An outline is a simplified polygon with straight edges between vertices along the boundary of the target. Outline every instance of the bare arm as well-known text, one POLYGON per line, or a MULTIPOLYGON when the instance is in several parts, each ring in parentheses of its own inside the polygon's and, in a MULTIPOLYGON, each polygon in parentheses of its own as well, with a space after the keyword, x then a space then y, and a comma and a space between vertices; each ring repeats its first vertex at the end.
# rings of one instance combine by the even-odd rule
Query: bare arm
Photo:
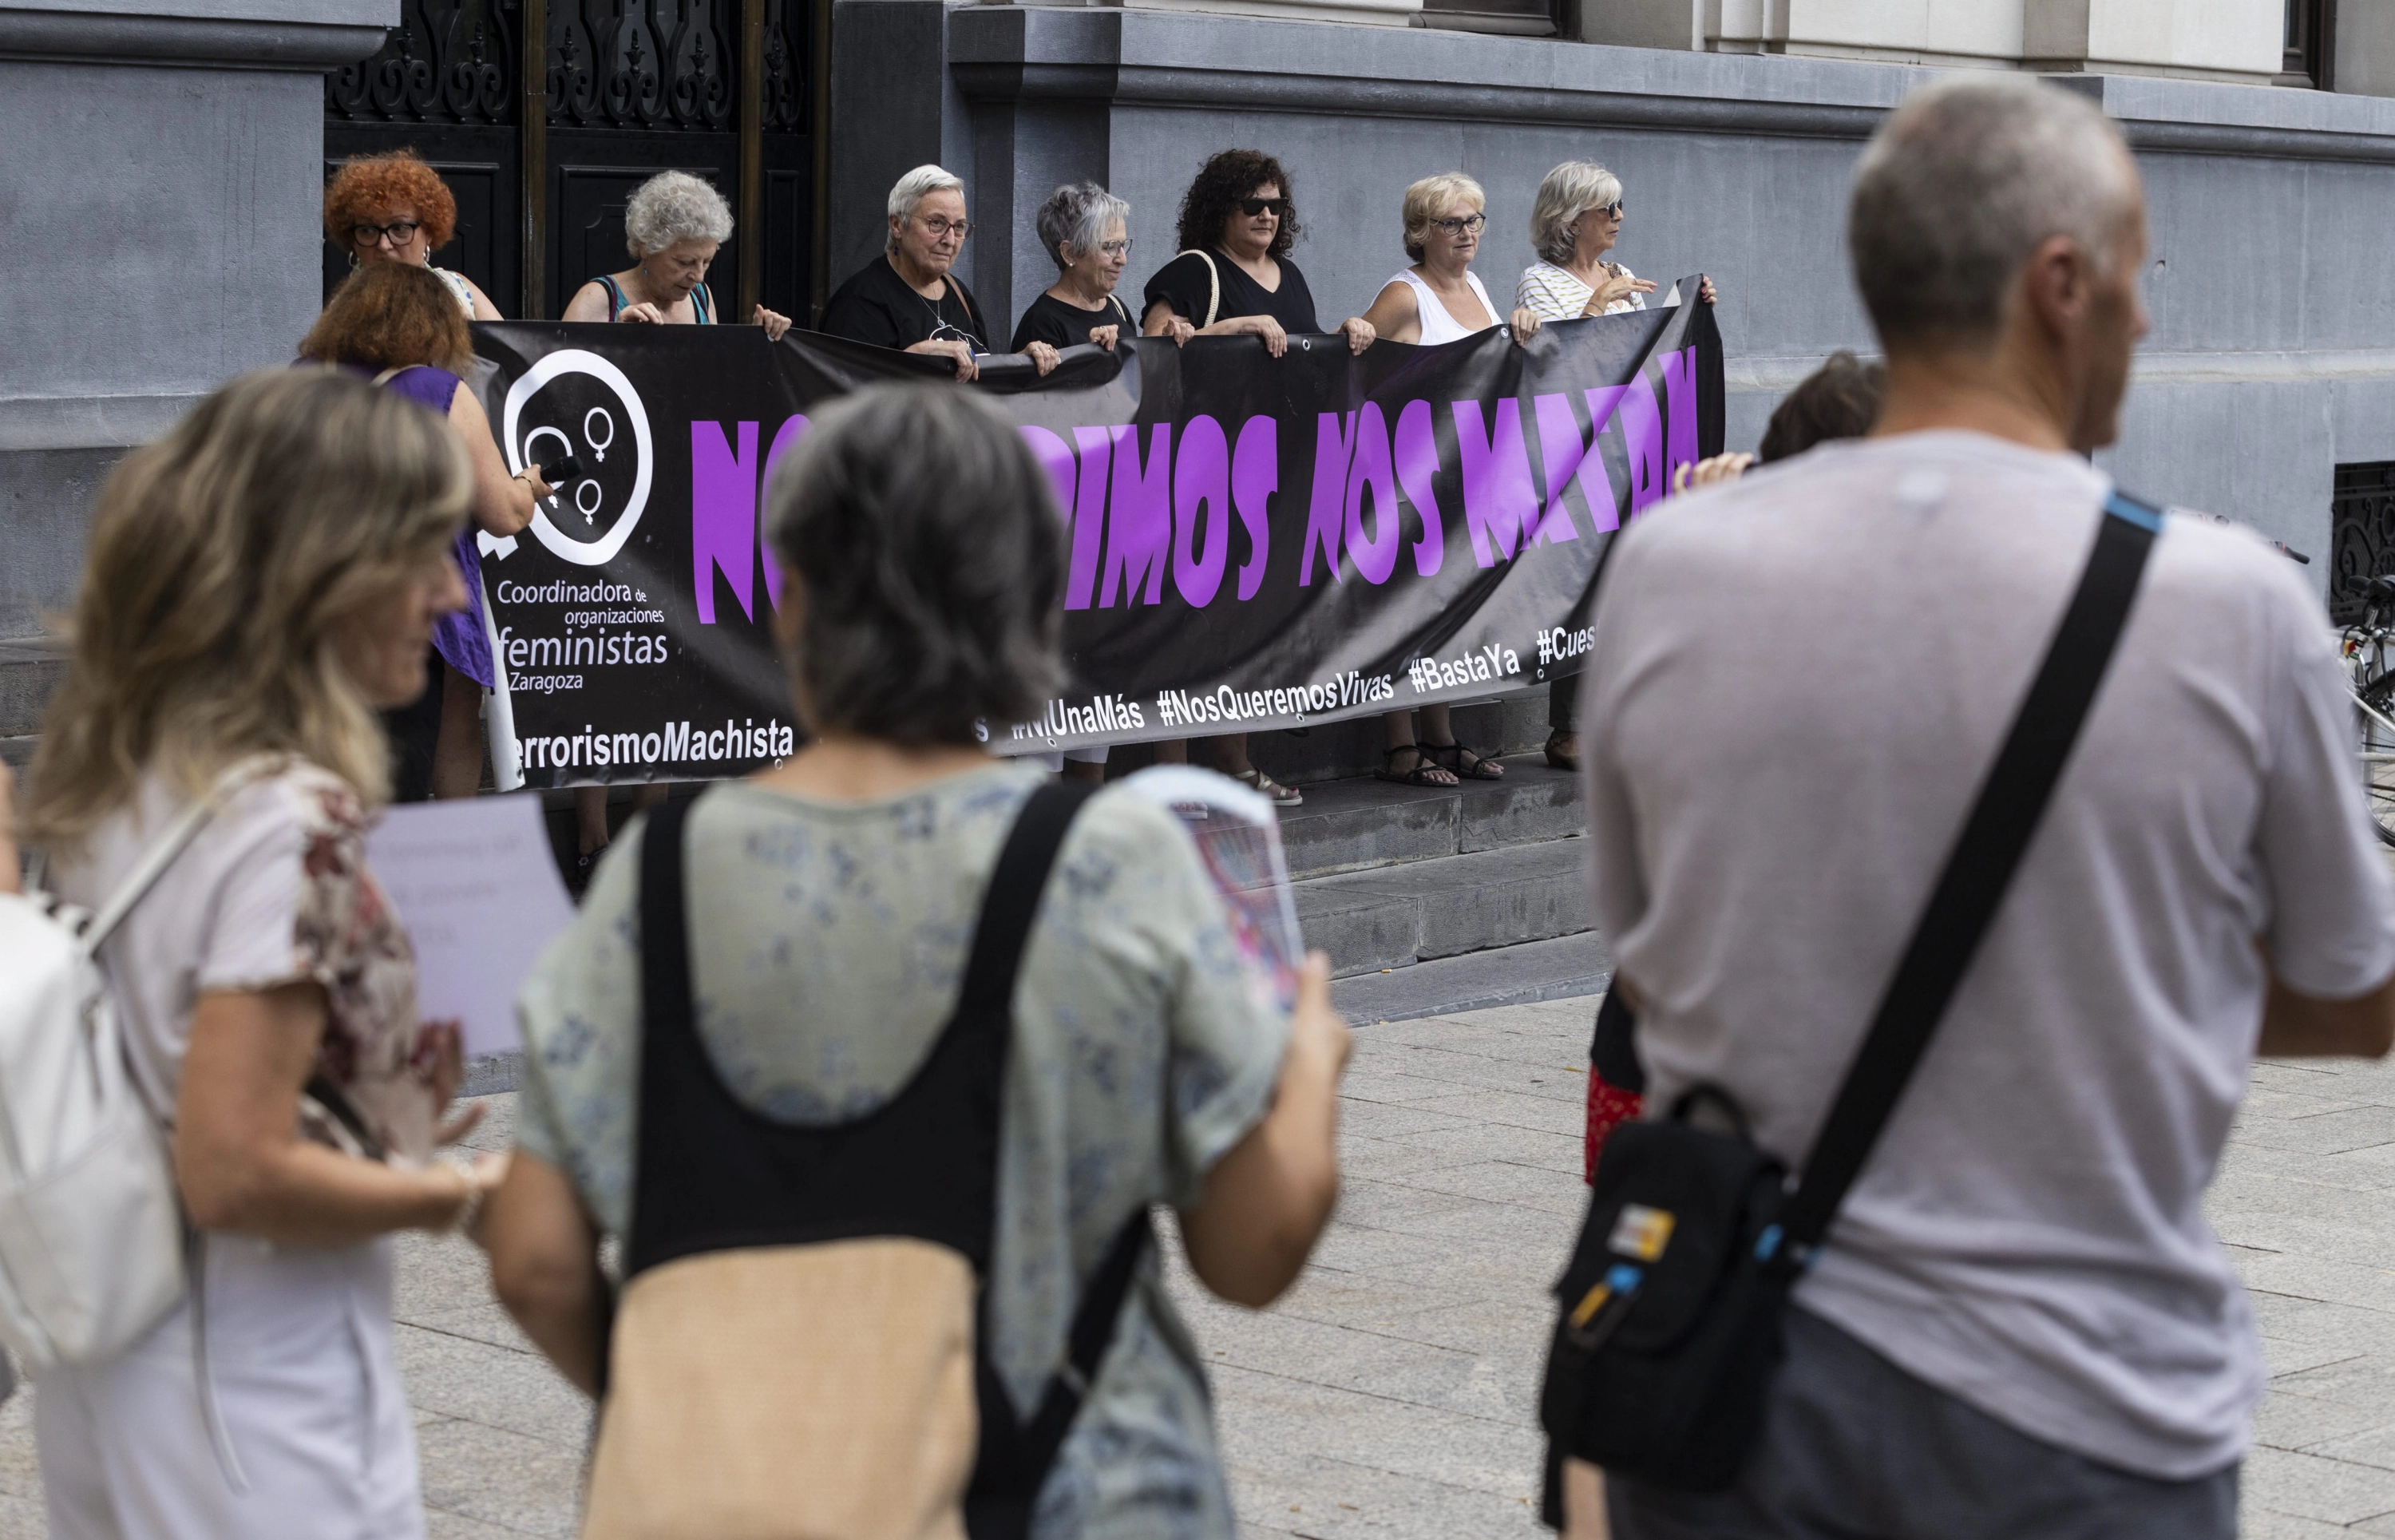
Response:
POLYGON ((2395 975, 2363 996, 2345 1001, 2328 1001, 2303 995, 2285 985, 2273 970, 2257 1051, 2262 1057, 2354 1056, 2383 1057, 2395 1046, 2395 975))
POLYGON ((1393 281, 1385 285, 1362 317, 1373 329, 1378 338, 1398 342, 1412 343, 1419 341, 1421 334, 1419 305, 1411 285, 1401 281, 1393 281))
POLYGON ((6 763, 0 763, 0 893, 14 894, 21 891, 21 872, 20 856, 13 838, 13 774, 6 763))
POLYGON ((612 303, 602 285, 588 282, 578 289, 560 319, 568 322, 587 322, 606 323, 612 319, 612 303))
POLYGON ((1336 1144, 1336 1090, 1353 1043, 1348 1029, 1330 1005, 1328 959, 1317 951, 1307 958, 1278 1084, 1270 1111, 1209 1172, 1200 1201, 1180 1215, 1184 1247, 1193 1271, 1219 1297, 1257 1309, 1268 1305, 1294 1281, 1335 1206, 1339 1187, 1336 1144))
POLYGON ((410 1171, 357 1159, 299 1136, 298 1102, 315 1060, 325 1022, 324 993, 316 983, 297 983, 260 992, 203 993, 194 1013, 177 1104, 173 1158, 178 1185, 194 1225, 289 1244, 339 1245, 404 1228, 441 1229, 455 1222, 473 1188, 472 1178, 445 1164, 410 1171))
POLYGON ((476 525, 496 537, 512 536, 528 526, 536 511, 536 498, 551 490, 534 471, 524 477, 512 477, 509 473, 494 438, 484 410, 471 389, 461 386, 452 397, 449 417, 463 439, 472 466, 474 485, 473 509, 476 525))
POLYGON ((596 1398, 599 1391, 598 1371, 605 1327, 605 1283, 597 1264, 598 1231, 566 1177, 552 1165, 518 1148, 505 1180, 492 1196, 483 1224, 483 1240, 490 1255, 495 1290, 523 1331, 568 1380, 596 1398))
POLYGON ((1143 319, 1141 335, 1148 337, 1170 337, 1176 346, 1184 345, 1196 332, 1196 328, 1187 319, 1172 310, 1165 301, 1159 300, 1150 306, 1143 319))
POLYGON ((460 279, 465 283, 473 302, 473 319, 480 321, 499 321, 505 319, 486 295, 471 279, 459 274, 460 279))

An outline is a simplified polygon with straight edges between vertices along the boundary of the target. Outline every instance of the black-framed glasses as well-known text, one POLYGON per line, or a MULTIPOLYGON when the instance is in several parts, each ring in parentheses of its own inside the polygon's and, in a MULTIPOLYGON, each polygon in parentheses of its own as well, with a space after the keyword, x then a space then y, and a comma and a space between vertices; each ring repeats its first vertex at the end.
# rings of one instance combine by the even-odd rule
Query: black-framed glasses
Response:
POLYGON ((1475 233, 1485 227, 1487 220, 1486 213, 1476 212, 1467 216, 1440 219, 1432 221, 1434 227, 1450 237, 1468 232, 1475 233))
POLYGON ((1268 212, 1277 218, 1285 218, 1289 212, 1290 203, 1287 197, 1251 198, 1241 200, 1240 208, 1246 216, 1252 218, 1268 212))
POLYGON ((1625 211, 1625 205, 1621 200, 1618 199, 1608 204, 1591 206, 1587 211, 1598 214, 1608 219, 1618 220, 1621 219, 1625 211))
POLYGON ((369 223, 353 224, 351 232, 354 244, 363 248, 370 248, 388 239, 393 247, 401 247, 412 241, 420 227, 419 221, 409 219, 380 226, 369 223))
POLYGON ((970 220, 949 220, 938 215, 921 218, 922 226, 935 242, 946 239, 952 233, 960 242, 968 236, 973 227, 970 220))

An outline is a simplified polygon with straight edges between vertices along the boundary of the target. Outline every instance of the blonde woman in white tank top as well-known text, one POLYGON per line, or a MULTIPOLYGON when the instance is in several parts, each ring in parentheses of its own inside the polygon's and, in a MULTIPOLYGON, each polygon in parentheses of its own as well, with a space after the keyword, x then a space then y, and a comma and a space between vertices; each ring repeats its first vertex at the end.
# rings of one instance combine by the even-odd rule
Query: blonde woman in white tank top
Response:
MULTIPOLYGON (((1414 264, 1392 276, 1365 315, 1380 339, 1435 346, 1462 339, 1501 325, 1489 294, 1470 269, 1486 221, 1484 191, 1475 180, 1458 172, 1426 178, 1408 188, 1403 204, 1404 246, 1414 264)), ((1447 705, 1427 705, 1383 714, 1386 746, 1380 777, 1414 786, 1453 786, 1462 778, 1494 780, 1504 775, 1502 765, 1457 741, 1447 705)), ((1536 321, 1525 312, 1513 318, 1516 339, 1536 328, 1536 321)))

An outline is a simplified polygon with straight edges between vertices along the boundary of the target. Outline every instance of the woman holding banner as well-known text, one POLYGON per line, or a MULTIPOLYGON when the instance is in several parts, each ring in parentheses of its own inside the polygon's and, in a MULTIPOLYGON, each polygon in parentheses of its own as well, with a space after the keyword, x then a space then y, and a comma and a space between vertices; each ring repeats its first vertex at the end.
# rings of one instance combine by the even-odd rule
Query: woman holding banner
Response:
MULTIPOLYGON (((707 182, 687 173, 668 170, 650 179, 635 192, 625 209, 626 244, 636 264, 629 270, 595 278, 579 288, 561 318, 569 322, 624 322, 639 324, 711 324, 719 317, 704 276, 734 224, 729 206, 707 182)), ((749 323, 762 326, 769 339, 777 340, 792 325, 789 317, 757 304, 749 323)))
MULTIPOLYGON (((1500 325, 1489 295, 1470 267, 1486 223, 1484 189, 1471 178, 1456 171, 1425 178, 1409 186, 1402 203, 1403 245, 1413 264, 1391 277, 1364 316, 1381 339, 1432 347, 1471 337, 1500 325)), ((1383 714, 1386 741, 1380 778, 1417 786, 1455 786, 1462 778, 1498 779, 1504 766, 1455 740, 1449 706, 1441 702, 1383 714)), ((1517 312, 1514 334, 1520 338, 1536 329, 1534 316, 1525 330, 1517 312)))
MULTIPOLYGON (((626 209, 627 247, 637 260, 634 269, 593 279, 578 291, 562 316, 566 321, 662 325, 710 325, 719 315, 704 277, 721 242, 730 236, 734 222, 729 206, 708 183, 686 173, 668 170, 650 179, 635 192, 626 209)), ((578 857, 572 883, 577 891, 586 883, 599 856, 610 843, 607 787, 584 786, 574 789, 578 857)), ((791 326, 790 319, 760 305, 751 318, 776 340, 791 326)), ((666 788, 649 783, 633 788, 632 805, 635 811, 664 802, 666 788)))
MULTIPOLYGON (((1234 150, 1218 153, 1203 165, 1184 195, 1178 219, 1179 255, 1148 280, 1141 334, 1185 343, 1192 336, 1255 335, 1273 358, 1286 354, 1289 334, 1319 331, 1315 304, 1303 274, 1288 256, 1300 231, 1289 175, 1275 158, 1256 151, 1234 150)), ((1283 808, 1303 804, 1303 792, 1277 782, 1250 763, 1246 733, 1215 738, 1219 769, 1258 790, 1283 808)), ((1338 327, 1353 352, 1360 354, 1376 338, 1370 321, 1351 316, 1338 327)), ((1185 760, 1185 741, 1165 741, 1157 746, 1159 760, 1185 760)))
MULTIPOLYGON (((551 492, 533 467, 509 476, 478 397, 461 383, 474 357, 465 315, 439 273, 408 262, 382 262, 362 267, 339 286, 298 351, 302 359, 349 368, 449 419, 474 471, 474 527, 460 533, 452 551, 462 575, 479 572, 475 528, 496 537, 513 536, 531 523, 537 498, 551 492)), ((437 673, 427 706, 389 712, 384 723, 395 750, 394 801, 471 797, 479 788, 483 763, 481 703, 496 678, 484 627, 479 583, 469 581, 465 608, 442 617, 431 636, 437 673)))
MULTIPOLYGON (((1619 240, 1625 210, 1621 183, 1606 166, 1573 160, 1554 166, 1540 183, 1530 221, 1532 241, 1540 259, 1524 271, 1516 285, 1515 320, 1516 337, 1526 343, 1542 322, 1624 313, 1647 308, 1645 297, 1658 286, 1606 257, 1619 240)), ((1580 763, 1576 674, 1557 678, 1550 684, 1550 737, 1543 750, 1549 764, 1576 771, 1580 763)), ((1699 289, 1701 303, 1716 303, 1717 292, 1708 278, 1699 289)))

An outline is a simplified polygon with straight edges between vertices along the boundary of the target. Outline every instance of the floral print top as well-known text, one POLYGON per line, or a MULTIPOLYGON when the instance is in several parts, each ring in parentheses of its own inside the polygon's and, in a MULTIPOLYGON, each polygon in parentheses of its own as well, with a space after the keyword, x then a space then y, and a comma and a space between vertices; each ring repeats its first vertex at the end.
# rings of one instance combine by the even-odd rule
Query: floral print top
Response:
MULTIPOLYGON (((431 1059, 417 1018, 414 956, 405 933, 365 862, 366 807, 347 782, 311 763, 294 760, 265 765, 243 780, 102 949, 102 959, 122 1013, 134 1074, 150 1104, 165 1116, 174 1105, 192 1014, 203 993, 262 991, 306 980, 323 987, 327 1016, 315 1070, 353 1111, 372 1139, 394 1162, 417 1163, 430 1157, 437 1114, 431 1059)), ((57 874, 60 894, 92 908, 104 900, 188 804, 154 775, 145 777, 133 802, 103 822, 57 874)), ((359 1141, 314 1097, 302 1101, 300 1133, 335 1148, 359 1148, 359 1141)))
MULTIPOLYGON (((1124 1220, 1144 1203, 1195 1201, 1210 1166, 1263 1116, 1277 1077, 1288 1018, 1246 972, 1193 843, 1172 815, 1131 794, 1110 790, 1083 805, 1045 890, 1017 986, 1013 1041, 1003 1089, 998 1228, 990 1281, 992 1357, 1019 1407, 1031 1405, 1058 1360, 1081 1286, 1124 1220)), ((699 1034, 734 1093, 776 1120, 820 1126, 880 1108, 921 1065, 952 1012, 984 892, 1012 819, 1043 777, 1036 766, 994 764, 879 802, 817 804, 743 782, 715 788, 695 805, 688 821, 690 957, 699 1034)), ((538 962, 519 999, 527 1053, 517 1134, 523 1149, 566 1172, 603 1228, 620 1237, 629 1225, 636 1147, 641 996, 637 829, 621 835, 596 877, 578 920, 538 962)), ((1228 1540, 1237 1529, 1215 1447, 1199 1355, 1160 1285, 1152 1258, 1034 1516, 1035 1540, 1228 1540)))

